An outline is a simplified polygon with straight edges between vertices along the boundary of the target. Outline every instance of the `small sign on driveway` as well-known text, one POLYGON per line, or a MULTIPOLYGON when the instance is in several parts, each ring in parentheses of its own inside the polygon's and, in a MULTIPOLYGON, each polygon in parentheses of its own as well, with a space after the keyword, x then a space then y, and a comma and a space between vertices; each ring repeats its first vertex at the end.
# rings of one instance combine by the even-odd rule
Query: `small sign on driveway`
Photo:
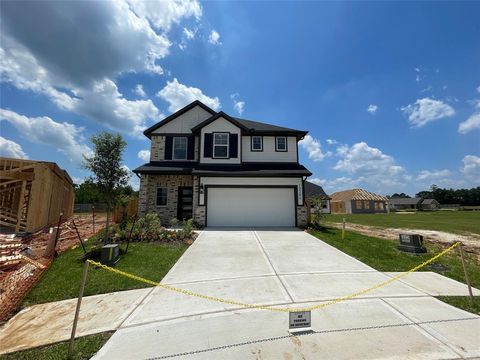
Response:
POLYGON ((289 332, 293 334, 298 333, 307 332, 311 331, 311 311, 300 311, 296 312, 289 312, 289 332))

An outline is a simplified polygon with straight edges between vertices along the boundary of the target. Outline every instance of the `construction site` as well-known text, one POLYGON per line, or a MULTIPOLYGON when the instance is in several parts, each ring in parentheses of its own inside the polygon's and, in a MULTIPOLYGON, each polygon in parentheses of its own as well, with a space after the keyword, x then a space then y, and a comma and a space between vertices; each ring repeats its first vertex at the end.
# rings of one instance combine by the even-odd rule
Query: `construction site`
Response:
POLYGON ((73 182, 68 173, 53 162, 23 160, 0 157, 0 323, 5 321, 14 314, 26 294, 40 279, 55 257, 73 247, 80 246, 93 235, 105 227, 106 217, 102 214, 89 214, 73 215, 74 193, 73 182))

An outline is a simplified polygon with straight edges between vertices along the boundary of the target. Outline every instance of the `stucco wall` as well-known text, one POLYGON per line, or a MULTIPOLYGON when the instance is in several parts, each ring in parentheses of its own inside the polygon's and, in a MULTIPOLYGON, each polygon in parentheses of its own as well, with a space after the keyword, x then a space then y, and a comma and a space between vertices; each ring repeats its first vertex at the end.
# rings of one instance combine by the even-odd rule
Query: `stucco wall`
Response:
POLYGON ((287 136, 287 152, 276 152, 275 136, 263 136, 263 151, 251 151, 251 136, 242 136, 242 161, 247 162, 297 162, 297 144, 296 137, 287 136))

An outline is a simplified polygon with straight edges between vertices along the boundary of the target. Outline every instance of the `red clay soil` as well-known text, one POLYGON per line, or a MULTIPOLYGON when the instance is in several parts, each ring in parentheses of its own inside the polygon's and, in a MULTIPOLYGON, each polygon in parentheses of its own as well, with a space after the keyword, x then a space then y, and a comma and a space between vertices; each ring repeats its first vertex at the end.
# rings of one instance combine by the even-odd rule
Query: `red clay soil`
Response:
MULTIPOLYGON (((0 242, 6 243, 22 241, 22 249, 29 248, 17 265, 6 267, 0 270, 0 324, 6 321, 13 315, 23 299, 30 290, 41 278, 50 265, 53 259, 44 257, 47 246, 52 235, 49 232, 49 227, 23 238, 6 239, 5 237, 0 237, 0 242)), ((84 241, 94 235, 92 217, 91 215, 74 215, 72 218, 64 222, 61 226, 61 232, 55 249, 57 254, 61 254, 76 245, 80 245, 77 233, 73 224, 73 220, 77 227, 80 237, 84 241)), ((100 214, 96 214, 95 225, 95 232, 102 230, 105 226, 106 219, 104 215, 100 214)), ((18 255, 18 249, 15 249, 16 253, 11 255, 18 255)))

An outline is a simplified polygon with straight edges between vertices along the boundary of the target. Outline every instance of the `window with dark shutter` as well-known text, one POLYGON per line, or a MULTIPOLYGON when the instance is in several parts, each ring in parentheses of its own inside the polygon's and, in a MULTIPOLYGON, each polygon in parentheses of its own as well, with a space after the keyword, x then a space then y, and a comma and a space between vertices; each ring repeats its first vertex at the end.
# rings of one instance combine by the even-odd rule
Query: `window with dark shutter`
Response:
POLYGON ((207 134, 204 134, 204 155, 202 155, 206 158, 211 158, 212 156, 213 134, 209 133, 205 133, 207 134))
POLYGON ((190 160, 194 160, 195 156, 195 138, 194 136, 190 136, 188 139, 188 148, 187 159, 190 160))
POLYGON ((166 136, 165 139, 165 157, 164 155, 165 160, 172 160, 173 141, 173 137, 171 136, 166 136))
POLYGON ((229 137, 229 157, 232 158, 237 158, 238 156, 238 134, 230 134, 229 137))

